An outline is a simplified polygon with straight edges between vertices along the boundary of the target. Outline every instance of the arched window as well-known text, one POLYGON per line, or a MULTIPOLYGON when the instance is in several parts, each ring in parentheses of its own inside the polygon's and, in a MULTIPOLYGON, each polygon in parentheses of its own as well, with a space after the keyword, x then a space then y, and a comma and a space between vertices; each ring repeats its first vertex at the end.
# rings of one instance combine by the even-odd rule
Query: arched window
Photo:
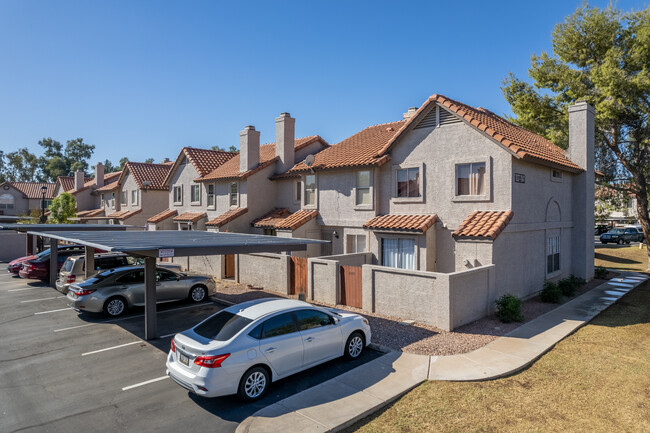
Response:
POLYGON ((0 209, 13 209, 14 207, 15 200, 13 195, 6 193, 0 195, 0 209))

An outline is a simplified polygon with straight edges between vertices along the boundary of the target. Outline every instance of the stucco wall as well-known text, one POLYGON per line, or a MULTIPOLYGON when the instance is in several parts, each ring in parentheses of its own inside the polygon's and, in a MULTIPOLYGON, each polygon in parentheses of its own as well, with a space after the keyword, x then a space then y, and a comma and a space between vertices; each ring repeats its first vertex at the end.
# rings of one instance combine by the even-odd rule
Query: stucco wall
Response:
POLYGON ((26 255, 26 241, 27 235, 23 233, 19 233, 12 231, 0 231, 0 245, 3 245, 0 249, 0 261, 4 261, 8 262, 15 259, 26 255))
POLYGON ((308 259, 308 293, 310 298, 315 301, 331 305, 337 304, 340 297, 340 278, 339 263, 335 260, 331 260, 316 258, 308 259))
POLYGON ((224 260, 222 255, 213 255, 209 256, 193 256, 189 258, 189 271, 196 272, 207 274, 218 279, 222 279, 225 265, 224 260))
POLYGON ((491 313, 494 309, 496 299, 494 265, 489 265, 450 274, 448 291, 449 295, 449 329, 453 329, 481 318, 491 313))
POLYGON ((289 256, 284 254, 261 253, 259 254, 241 254, 237 255, 238 259, 236 263, 237 270, 236 270, 238 282, 256 287, 261 287, 265 289, 281 292, 286 294, 289 290, 289 256))
MULTIPOLYGON (((24 198, 23 193, 17 190, 10 186, 9 189, 0 189, 0 195, 8 194, 12 196, 14 200, 14 205, 13 209, 2 209, 4 215, 10 215, 15 216, 28 213, 30 206, 29 200, 24 198)), ((40 209, 40 200, 39 205, 34 207, 36 209, 40 209)))

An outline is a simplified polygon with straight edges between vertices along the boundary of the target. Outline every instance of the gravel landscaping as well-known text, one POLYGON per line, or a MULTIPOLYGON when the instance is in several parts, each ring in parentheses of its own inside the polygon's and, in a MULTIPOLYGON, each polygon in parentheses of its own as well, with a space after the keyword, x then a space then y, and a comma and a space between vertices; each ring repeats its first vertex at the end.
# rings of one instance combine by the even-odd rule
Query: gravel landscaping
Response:
MULTIPOLYGON (((450 332, 441 330, 437 328, 418 323, 404 322, 401 318, 385 316, 364 312, 358 309, 341 305, 324 305, 363 314, 369 320, 373 334, 373 343, 393 349, 411 353, 427 355, 449 355, 467 353, 483 346, 523 324, 555 308, 558 304, 542 303, 538 296, 523 302, 522 311, 525 321, 514 323, 502 323, 493 314, 484 318, 460 327, 450 332)), ((289 296, 279 293, 232 282, 228 280, 217 280, 217 293, 216 298, 235 303, 239 303, 249 300, 270 297, 298 298, 295 296, 289 296)), ((605 279, 595 279, 577 289, 576 296, 584 293, 619 274, 610 272, 605 279)), ((564 298, 565 302, 571 299, 564 298)))

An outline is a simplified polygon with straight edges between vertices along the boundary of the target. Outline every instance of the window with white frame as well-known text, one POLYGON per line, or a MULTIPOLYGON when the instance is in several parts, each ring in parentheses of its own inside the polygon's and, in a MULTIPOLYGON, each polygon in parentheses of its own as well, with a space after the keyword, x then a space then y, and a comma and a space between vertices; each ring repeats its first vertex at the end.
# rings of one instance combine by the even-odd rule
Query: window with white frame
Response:
POLYGON ((195 185, 191 185, 191 202, 195 204, 200 202, 200 185, 193 184, 195 185))
POLYGON ((486 195, 486 162, 480 162, 478 163, 460 164, 456 166, 456 195, 459 196, 468 195, 473 196, 486 195))
POLYGON ((213 184, 207 184, 206 188, 207 190, 207 207, 210 208, 215 208, 215 185, 213 184))
POLYGON ((116 196, 114 192, 112 193, 111 194, 111 208, 115 209, 115 196, 116 196))
POLYGON ((550 274, 560 270, 560 236, 551 236, 547 238, 547 274, 550 274))
POLYGON ((15 199, 13 195, 9 194, 4 194, 0 195, 0 209, 13 209, 15 204, 15 199))
POLYGON ((230 206, 237 206, 238 204, 238 183, 236 182, 232 182, 230 186, 230 206))
POLYGON ((366 235, 362 234, 351 234, 347 236, 347 253, 357 253, 366 251, 366 235))
POLYGON ((415 239, 399 238, 382 238, 382 266, 413 270, 415 269, 415 239))
POLYGON ((173 187, 173 202, 176 204, 182 204, 182 185, 178 185, 173 187))
POLYGON ((397 169, 397 197, 420 197, 420 171, 419 167, 415 167, 411 168, 397 169))
POLYGON ((301 201, 302 191, 302 185, 300 180, 298 180, 295 182, 294 189, 294 200, 295 202, 299 202, 301 201))
POLYGON ((370 183, 371 172, 368 170, 364 170, 356 172, 356 205, 371 205, 372 203, 371 195, 370 190, 370 183))
POLYGON ((562 171, 561 171, 557 169, 551 169, 551 180, 555 182, 562 182, 562 171))
POLYGON ((103 192, 100 196, 102 204, 103 204, 105 200, 105 196, 103 192))
POLYGON ((128 191, 124 190, 126 191, 121 191, 120 196, 120 203, 125 206, 128 205, 128 191))
POLYGON ((138 205, 139 195, 139 190, 137 189, 135 189, 131 191, 131 205, 138 205))
POLYGON ((304 206, 312 206, 316 205, 316 177, 313 173, 309 175, 305 175, 304 180, 304 206))

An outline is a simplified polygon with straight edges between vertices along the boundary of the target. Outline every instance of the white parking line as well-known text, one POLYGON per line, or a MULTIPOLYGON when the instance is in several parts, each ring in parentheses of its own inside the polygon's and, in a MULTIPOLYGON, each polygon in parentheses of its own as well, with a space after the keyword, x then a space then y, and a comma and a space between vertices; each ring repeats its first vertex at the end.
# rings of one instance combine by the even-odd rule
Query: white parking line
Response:
POLYGON ((120 348, 136 344, 143 343, 143 340, 138 340, 140 341, 136 341, 116 346, 106 348, 93 351, 80 354, 82 355, 80 356, 85 356, 103 352, 120 348))
POLYGON ((55 329, 54 332, 60 332, 75 329, 90 326, 95 325, 95 323, 91 323, 87 324, 75 326, 64 328, 59 329, 55 329))
POLYGON ((158 338, 162 338, 160 339, 170 337, 175 335, 179 332, 175 333, 174 333, 161 336, 158 338))
POLYGON ((7 290, 7 292, 13 292, 24 291, 38 289, 42 287, 31 287, 27 288, 11 289, 7 290))
POLYGON ((169 377, 165 375, 160 377, 143 382, 125 387, 122 388, 123 391, 126 391, 135 388, 145 385, 163 380, 168 378, 169 377))
POLYGON ((60 309, 47 311, 37 312, 33 314, 36 315, 47 314, 51 313, 63 311, 70 310, 72 310, 72 308, 68 307, 66 308, 60 309))
POLYGON ((61 298, 65 298, 67 296, 58 296, 54 297, 44 298, 28 300, 20 301, 20 303, 26 303, 42 301, 47 300, 57 299, 61 298))

